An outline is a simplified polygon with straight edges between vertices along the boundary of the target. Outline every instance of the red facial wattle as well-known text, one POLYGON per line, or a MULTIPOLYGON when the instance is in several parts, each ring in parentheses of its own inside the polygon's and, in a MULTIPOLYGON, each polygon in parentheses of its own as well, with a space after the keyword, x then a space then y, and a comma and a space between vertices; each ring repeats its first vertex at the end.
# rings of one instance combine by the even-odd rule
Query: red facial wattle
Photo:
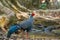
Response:
POLYGON ((32 13, 32 17, 33 16, 36 14, 32 13))

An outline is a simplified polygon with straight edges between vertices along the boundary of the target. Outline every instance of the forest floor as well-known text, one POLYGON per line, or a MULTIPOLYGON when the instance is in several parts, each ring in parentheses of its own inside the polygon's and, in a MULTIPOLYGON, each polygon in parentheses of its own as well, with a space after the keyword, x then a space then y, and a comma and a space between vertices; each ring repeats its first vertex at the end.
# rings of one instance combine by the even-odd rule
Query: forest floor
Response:
MULTIPOLYGON (((12 34, 11 38, 8 40, 60 40, 60 37, 55 35, 56 36, 48 35, 44 34, 46 33, 41 34, 37 33, 31 33, 30 35, 29 33, 29 38, 28 39, 20 37, 22 36, 20 35, 12 34)), ((0 31, 0 40, 6 40, 7 39, 5 34, 2 34, 4 33, 0 31)), ((26 35, 25 34, 25 36, 26 36, 26 35)))

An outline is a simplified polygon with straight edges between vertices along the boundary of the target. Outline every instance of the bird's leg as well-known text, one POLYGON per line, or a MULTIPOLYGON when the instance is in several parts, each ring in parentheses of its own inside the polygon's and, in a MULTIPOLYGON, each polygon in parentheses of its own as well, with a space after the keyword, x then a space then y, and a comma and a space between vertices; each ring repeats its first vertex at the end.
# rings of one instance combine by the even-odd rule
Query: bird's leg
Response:
POLYGON ((29 35, 27 31, 26 34, 26 39, 29 39, 29 35))
POLYGON ((22 37, 24 40, 24 34, 25 34, 23 30, 21 30, 22 32, 22 37))

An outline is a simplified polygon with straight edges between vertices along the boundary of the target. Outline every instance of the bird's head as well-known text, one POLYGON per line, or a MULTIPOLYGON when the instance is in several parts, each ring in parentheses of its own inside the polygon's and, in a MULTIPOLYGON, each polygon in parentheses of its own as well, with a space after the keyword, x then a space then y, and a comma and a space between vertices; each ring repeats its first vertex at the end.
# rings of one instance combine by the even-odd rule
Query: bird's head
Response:
POLYGON ((35 11, 33 11, 31 15, 34 16, 35 16, 35 11))

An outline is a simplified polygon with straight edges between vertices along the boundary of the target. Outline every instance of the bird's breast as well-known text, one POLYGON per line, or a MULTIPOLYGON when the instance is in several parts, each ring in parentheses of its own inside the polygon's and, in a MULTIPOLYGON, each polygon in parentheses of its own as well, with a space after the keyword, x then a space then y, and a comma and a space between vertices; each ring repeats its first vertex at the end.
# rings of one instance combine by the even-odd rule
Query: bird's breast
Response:
POLYGON ((30 27, 32 24, 33 23, 28 22, 30 23, 24 23, 20 25, 21 27, 25 29, 26 28, 30 27))

